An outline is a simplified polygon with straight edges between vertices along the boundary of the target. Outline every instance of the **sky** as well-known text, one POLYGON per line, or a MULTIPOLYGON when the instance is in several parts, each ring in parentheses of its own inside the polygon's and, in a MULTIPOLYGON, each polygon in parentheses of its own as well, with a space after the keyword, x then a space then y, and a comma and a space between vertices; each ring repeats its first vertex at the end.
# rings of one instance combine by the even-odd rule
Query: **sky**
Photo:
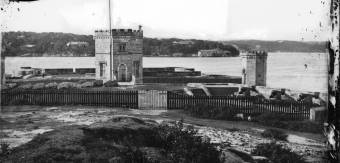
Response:
MULTIPOLYGON (((324 41, 328 39, 329 35, 329 25, 328 16, 330 0, 111 0, 112 8, 112 20, 113 28, 131 28, 135 29, 142 24, 145 37, 164 38, 172 38, 218 40, 240 40, 244 39, 277 40, 316 41, 324 41)), ((40 0, 35 2, 25 3, 9 3, 3 2, 9 0, 1 0, 0 5, 2 9, 0 14, 1 31, 8 31, 58 32, 81 34, 94 34, 94 30, 99 29, 109 29, 108 6, 108 0, 40 0)))

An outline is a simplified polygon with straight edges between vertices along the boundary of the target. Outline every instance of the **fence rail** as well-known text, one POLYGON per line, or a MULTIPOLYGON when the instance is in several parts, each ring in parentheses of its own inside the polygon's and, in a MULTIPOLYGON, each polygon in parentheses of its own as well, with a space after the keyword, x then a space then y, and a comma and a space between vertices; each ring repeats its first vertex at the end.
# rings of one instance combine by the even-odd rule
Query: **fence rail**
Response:
POLYGON ((201 105, 223 109, 229 109, 230 112, 235 113, 242 113, 248 115, 256 115, 267 112, 283 113, 290 117, 290 119, 295 120, 300 120, 309 119, 311 105, 301 102, 276 101, 268 100, 257 97, 251 97, 229 96, 192 96, 184 95, 168 92, 167 101, 168 109, 184 109, 189 106, 199 106, 201 105))
POLYGON ((44 89, 40 90, 17 90, 7 91, 1 92, 1 106, 10 105, 18 105, 16 104, 25 105, 82 105, 101 106, 124 107, 134 108, 138 108, 138 91, 92 91, 75 89, 61 90, 47 90, 44 89))

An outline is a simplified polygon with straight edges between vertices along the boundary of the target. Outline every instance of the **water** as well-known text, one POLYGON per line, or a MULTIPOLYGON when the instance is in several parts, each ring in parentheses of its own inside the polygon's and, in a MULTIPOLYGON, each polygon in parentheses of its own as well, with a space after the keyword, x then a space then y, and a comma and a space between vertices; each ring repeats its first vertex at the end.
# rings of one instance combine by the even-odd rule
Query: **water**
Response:
MULTIPOLYGON (((327 79, 328 65, 328 55, 324 53, 269 53, 267 60, 267 86, 275 88, 286 88, 295 90, 327 92, 328 78, 327 79), (304 67, 306 63, 307 68, 304 67)), ((159 67, 174 66, 194 68, 206 74, 219 74, 237 76, 241 76, 241 70, 242 66, 240 57, 195 58, 185 58, 163 57, 145 57, 143 63, 145 67, 159 67)))
MULTIPOLYGON (((327 92, 327 85, 328 81, 327 77, 328 65, 328 55, 324 53, 269 53, 267 61, 267 86, 275 88, 285 88, 304 91, 312 91, 327 92), (305 68, 305 64, 307 64, 307 68, 305 68)), ((217 74, 237 76, 241 76, 241 57, 235 57, 202 58, 196 57, 188 58, 178 57, 143 57, 143 67, 186 67, 193 68, 205 74, 217 74)), ((12 74, 13 72, 18 71, 20 67, 27 66, 38 68, 71 68, 75 67, 78 68, 95 68, 95 57, 8 57, 5 59, 6 73, 12 74)))

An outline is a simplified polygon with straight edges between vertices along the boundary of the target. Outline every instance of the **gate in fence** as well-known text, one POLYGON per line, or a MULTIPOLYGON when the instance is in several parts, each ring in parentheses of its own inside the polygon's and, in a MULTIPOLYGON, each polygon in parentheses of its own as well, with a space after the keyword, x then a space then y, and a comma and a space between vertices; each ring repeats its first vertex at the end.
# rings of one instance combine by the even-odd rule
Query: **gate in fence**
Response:
POLYGON ((166 110, 167 108, 167 91, 149 90, 148 91, 144 90, 140 90, 139 92, 138 90, 138 108, 141 109, 146 109, 157 110, 155 109, 162 110, 166 110))

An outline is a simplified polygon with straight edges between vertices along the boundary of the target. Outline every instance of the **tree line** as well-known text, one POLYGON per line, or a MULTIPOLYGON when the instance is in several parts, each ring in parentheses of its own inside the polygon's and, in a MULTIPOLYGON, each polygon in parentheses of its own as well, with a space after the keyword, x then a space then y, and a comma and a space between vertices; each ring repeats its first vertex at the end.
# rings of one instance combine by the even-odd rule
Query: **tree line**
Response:
MULTIPOLYGON (((201 50, 214 49, 218 48, 224 51, 227 51, 229 56, 238 56, 243 51, 257 49, 265 50, 269 52, 326 52, 326 42, 309 42, 287 41, 270 41, 248 40, 218 41, 199 40, 193 39, 187 40, 175 38, 160 39, 154 38, 148 38, 144 37, 143 44, 143 52, 144 56, 172 56, 179 53, 182 56, 191 56, 201 50)), ((68 33, 60 33, 50 32, 46 33, 24 32, 3 32, 2 51, 3 56, 95 56, 95 43, 92 35, 80 35, 68 33), (85 42, 85 45, 73 46, 68 46, 68 42, 85 42)))

